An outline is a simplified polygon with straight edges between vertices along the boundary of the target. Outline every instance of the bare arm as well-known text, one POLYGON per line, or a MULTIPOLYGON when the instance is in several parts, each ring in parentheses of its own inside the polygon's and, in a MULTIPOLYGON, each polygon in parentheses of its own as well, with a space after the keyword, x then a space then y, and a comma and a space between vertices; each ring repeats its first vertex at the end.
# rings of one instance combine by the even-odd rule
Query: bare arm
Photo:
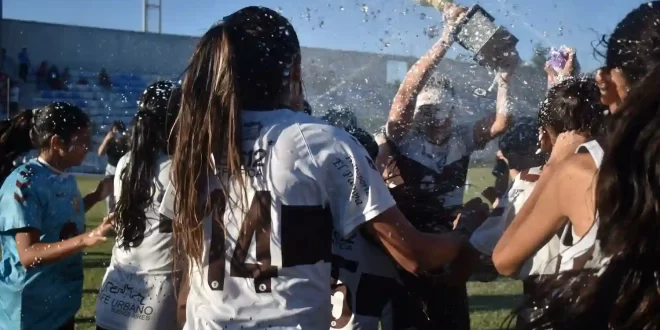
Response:
POLYGON ((111 131, 109 132, 108 132, 104 138, 104 139, 99 147, 98 151, 97 152, 98 156, 102 156, 105 154, 107 147, 108 143, 112 140, 113 136, 112 131, 111 131))
POLYGON ((59 242, 44 243, 40 242, 40 231, 37 229, 27 228, 16 233, 15 237, 18 252, 21 264, 27 269, 37 267, 41 265, 50 264, 61 260, 80 252, 86 248, 93 246, 106 240, 105 234, 111 229, 111 223, 110 218, 106 218, 94 231, 88 233, 84 233, 69 239, 63 240, 59 242))
POLYGON ((414 64, 408 72, 397 93, 394 99, 387 123, 387 132, 389 137, 396 141, 400 141, 407 133, 411 128, 416 100, 417 96, 428 81, 436 67, 444 57, 447 51, 451 47, 449 41, 443 38, 436 42, 431 49, 414 64))
POLYGON ((505 275, 517 272, 524 262, 546 243, 553 235, 557 234, 563 224, 570 221, 578 235, 585 233, 593 223, 595 210, 593 203, 593 179, 596 172, 595 164, 589 155, 581 154, 575 154, 555 166, 546 166, 531 196, 498 243, 493 254, 493 260, 498 271, 505 275))
POLYGON ((509 81, 512 73, 507 72, 500 72, 497 80, 498 84, 496 107, 496 112, 478 121, 474 127, 474 141, 477 146, 483 146, 487 143, 507 130, 513 120, 510 111, 511 104, 510 104, 509 81))
POLYGON ((430 78, 433 71, 444 57, 452 43, 451 33, 455 25, 464 15, 466 9, 454 5, 449 14, 445 13, 446 24, 441 38, 433 45, 431 49, 416 62, 408 72, 395 97, 389 115, 388 121, 386 126, 387 134, 391 139, 397 142, 401 140, 407 133, 411 127, 417 96, 430 78))
POLYGON ((365 224, 367 230, 384 248, 391 257, 403 268, 410 273, 417 274, 439 268, 452 262, 459 254, 462 248, 466 246, 466 239, 455 233, 437 234, 428 234, 420 232, 411 225, 397 207, 392 207, 365 224))
POLYGON ((559 209, 558 194, 560 181, 556 177, 552 181, 553 173, 552 167, 546 167, 543 172, 532 193, 518 214, 499 240, 493 252, 493 262, 500 275, 511 276, 517 273, 527 259, 531 256, 550 239, 552 235, 558 231, 565 218, 563 212, 559 209))

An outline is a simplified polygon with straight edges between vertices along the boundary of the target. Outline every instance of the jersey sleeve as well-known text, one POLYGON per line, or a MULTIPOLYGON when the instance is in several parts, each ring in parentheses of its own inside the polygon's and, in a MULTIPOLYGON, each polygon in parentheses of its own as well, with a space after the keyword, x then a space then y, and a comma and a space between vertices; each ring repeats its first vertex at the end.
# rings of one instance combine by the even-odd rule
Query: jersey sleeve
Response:
POLYGON ((121 191, 122 183, 122 179, 121 177, 125 167, 126 167, 127 161, 127 156, 123 156, 118 162, 116 168, 114 177, 113 182, 113 193, 115 200, 115 201, 119 201, 119 199, 121 191))
POLYGON ((396 205, 374 163, 365 150, 356 139, 342 130, 332 128, 333 135, 321 137, 326 143, 310 143, 311 151, 319 170, 319 181, 329 201, 335 227, 343 236, 348 236, 355 228, 368 221, 396 205))
POLYGON ((0 223, 0 232, 8 232, 26 228, 42 229, 42 207, 38 187, 35 186, 32 178, 28 175, 21 175, 25 171, 17 170, 6 179, 0 191, 0 223))

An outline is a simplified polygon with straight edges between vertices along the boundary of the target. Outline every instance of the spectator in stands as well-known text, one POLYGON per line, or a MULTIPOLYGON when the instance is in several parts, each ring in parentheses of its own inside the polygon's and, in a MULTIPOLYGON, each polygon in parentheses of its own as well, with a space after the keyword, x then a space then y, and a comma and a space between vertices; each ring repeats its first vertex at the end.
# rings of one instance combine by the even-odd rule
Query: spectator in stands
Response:
POLYGON ((68 85, 71 84, 71 77, 70 72, 68 67, 65 67, 65 68, 61 75, 61 79, 63 86, 64 89, 68 89, 68 85))
POLYGON ((48 62, 46 61, 42 61, 40 65, 35 74, 36 78, 37 87, 41 90, 43 90, 47 89, 47 85, 46 80, 47 82, 48 66, 48 62))
POLYGON ((98 77, 99 81, 99 85, 105 89, 109 90, 112 88, 112 84, 109 76, 105 68, 102 68, 100 72, 98 77))
POLYGON ((29 72, 30 64, 30 60, 27 52, 27 48, 22 48, 21 53, 20 51, 18 55, 19 63, 19 76, 24 82, 27 81, 27 77, 29 72))
POLYGON ((80 165, 88 152, 91 141, 89 117, 79 108, 64 102, 57 102, 47 106, 33 115, 29 136, 39 151, 39 156, 14 169, 4 181, 0 190, 0 247, 2 251, 2 261, 0 265, 0 323, 3 329, 48 329, 71 330, 75 327, 74 317, 81 305, 83 289, 83 270, 82 251, 106 240, 105 236, 112 228, 111 221, 108 217, 93 231, 85 233, 84 213, 109 193, 112 182, 104 179, 94 192, 82 198, 75 176, 64 173, 68 168, 80 165))
POLYGON ((47 76, 47 83, 50 89, 53 90, 61 90, 62 88, 62 83, 58 67, 57 66, 53 64, 48 71, 47 76))
POLYGON ((8 111, 9 115, 15 114, 19 111, 20 89, 18 80, 14 80, 10 79, 8 88, 9 94, 9 106, 8 111))
MULTIPOLYGON (((126 128, 124 123, 120 121, 115 121, 106 135, 98 150, 98 156, 102 157, 103 155, 107 155, 108 160, 105 172, 106 177, 114 177, 115 175, 116 167, 120 159, 128 150, 128 144, 129 138, 126 133, 126 128)), ((106 201, 108 213, 114 212, 115 202, 114 195, 112 192, 106 201)))
POLYGON ((2 48, 0 63, 0 72, 7 74, 11 73, 16 72, 15 64, 14 60, 7 56, 7 52, 5 48, 2 48))

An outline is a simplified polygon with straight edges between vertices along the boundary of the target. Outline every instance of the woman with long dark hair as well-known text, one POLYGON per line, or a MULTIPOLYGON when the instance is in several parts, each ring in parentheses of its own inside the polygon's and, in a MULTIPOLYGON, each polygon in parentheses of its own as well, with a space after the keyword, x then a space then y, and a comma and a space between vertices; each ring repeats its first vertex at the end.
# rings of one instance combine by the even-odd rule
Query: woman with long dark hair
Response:
POLYGON ((172 254, 172 223, 160 218, 157 213, 166 188, 169 183, 172 146, 169 142, 169 137, 179 109, 181 92, 179 86, 171 82, 161 81, 148 86, 140 98, 132 132, 132 141, 129 152, 119 160, 115 180, 115 192, 117 203, 115 214, 116 241, 111 260, 98 296, 96 320, 98 329, 123 330, 176 329, 176 320, 175 278, 172 254), (119 301, 130 308, 117 308, 119 301))
POLYGON ((74 328, 74 317, 80 307, 83 288, 83 268, 82 251, 106 240, 105 235, 111 228, 110 219, 106 218, 94 231, 85 233, 84 213, 96 203, 106 197, 109 190, 103 180, 96 191, 84 197, 80 194, 75 177, 66 173, 66 169, 80 165, 89 150, 92 138, 89 131, 90 119, 79 107, 63 102, 56 102, 38 110, 33 116, 29 134, 32 143, 39 151, 39 156, 16 168, 5 179, 0 190, 0 247, 3 255, 0 264, 0 324, 7 329, 56 329, 69 330, 74 328))
POLYGON ((34 149, 30 136, 30 130, 32 129, 33 117, 33 110, 24 110, 10 119, 0 120, 0 185, 8 175, 12 172, 15 167, 15 162, 18 157, 34 149))
MULTIPOLYGON (((539 139, 541 151, 551 155, 548 163, 541 168, 535 169, 536 175, 536 180, 534 191, 537 191, 540 179, 547 176, 543 173, 549 168, 551 172, 558 163, 556 149, 561 152, 567 150, 565 142, 569 140, 581 143, 588 141, 584 146, 598 146, 598 142, 594 140, 601 133, 607 108, 600 103, 600 91, 594 78, 578 77, 576 78, 567 78, 553 86, 548 92, 546 98, 541 104, 538 117, 540 126, 539 139)), ((517 227, 520 223, 512 224, 506 231, 496 246, 493 260, 498 268, 504 275, 511 276, 507 267, 503 268, 503 264, 514 269, 516 274, 531 257, 538 254, 539 250, 546 246, 551 242, 561 243, 557 236, 566 241, 569 233, 574 233, 575 229, 582 225, 583 218, 567 216, 568 220, 567 225, 560 231, 554 227, 537 225, 537 222, 554 223, 565 220, 555 218, 551 221, 547 221, 543 218, 532 218, 533 222, 526 223, 527 228, 517 227)), ((561 262, 567 263, 557 252, 567 250, 559 245, 552 249, 552 255, 547 255, 548 250, 543 251, 546 255, 540 259, 553 264, 542 265, 537 263, 536 267, 543 267, 542 273, 553 273, 561 269, 561 262)), ((570 145, 567 155, 572 155, 577 146, 570 145)), ((554 214, 544 213, 545 216, 555 216, 554 214)), ((525 203, 525 206, 534 194, 532 194, 525 203)), ((519 210, 517 217, 524 211, 519 210)))
MULTIPOLYGON (((613 115, 611 128, 604 143, 606 147, 600 168, 591 178, 595 191, 586 198, 595 205, 596 222, 591 230, 595 231, 594 239, 590 241, 584 237, 569 249, 574 256, 583 259, 586 254, 595 269, 575 271, 560 277, 548 277, 541 282, 539 290, 532 296, 530 303, 540 307, 540 313, 527 328, 534 329, 660 329, 660 266, 660 251, 658 238, 660 231, 660 212, 658 206, 660 186, 658 164, 658 148, 660 120, 660 100, 657 92, 660 88, 660 0, 642 5, 632 11, 617 25, 607 44, 606 65, 597 75, 602 102, 609 106, 613 115)), ((563 166, 575 166, 569 159, 563 166)))
POLYGON ((380 175, 364 149, 344 131, 300 112, 303 108, 301 50, 296 32, 288 21, 275 11, 262 7, 246 7, 226 17, 208 30, 201 38, 190 61, 182 89, 182 108, 177 120, 177 146, 172 163, 172 183, 159 209, 164 216, 172 218, 178 258, 187 260, 190 285, 186 311, 186 329, 326 329, 331 326, 330 267, 333 228, 346 238, 357 230, 363 230, 406 270, 419 273, 439 267, 455 260, 465 245, 467 239, 454 233, 434 235, 421 233, 413 228, 397 208, 380 175))

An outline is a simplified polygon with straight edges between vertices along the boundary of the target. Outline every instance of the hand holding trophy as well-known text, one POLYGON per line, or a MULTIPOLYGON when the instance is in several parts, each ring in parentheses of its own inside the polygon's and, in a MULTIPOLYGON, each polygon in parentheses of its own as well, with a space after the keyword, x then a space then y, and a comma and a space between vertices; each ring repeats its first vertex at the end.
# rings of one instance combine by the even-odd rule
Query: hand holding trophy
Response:
POLYGON ((504 69, 516 65, 520 59, 515 49, 518 39, 507 31, 504 27, 496 25, 493 17, 480 6, 476 5, 468 9, 454 4, 452 0, 412 0, 417 4, 436 8, 444 14, 445 24, 445 30, 442 35, 450 40, 448 33, 463 47, 475 54, 474 60, 481 65, 494 69, 504 69))

